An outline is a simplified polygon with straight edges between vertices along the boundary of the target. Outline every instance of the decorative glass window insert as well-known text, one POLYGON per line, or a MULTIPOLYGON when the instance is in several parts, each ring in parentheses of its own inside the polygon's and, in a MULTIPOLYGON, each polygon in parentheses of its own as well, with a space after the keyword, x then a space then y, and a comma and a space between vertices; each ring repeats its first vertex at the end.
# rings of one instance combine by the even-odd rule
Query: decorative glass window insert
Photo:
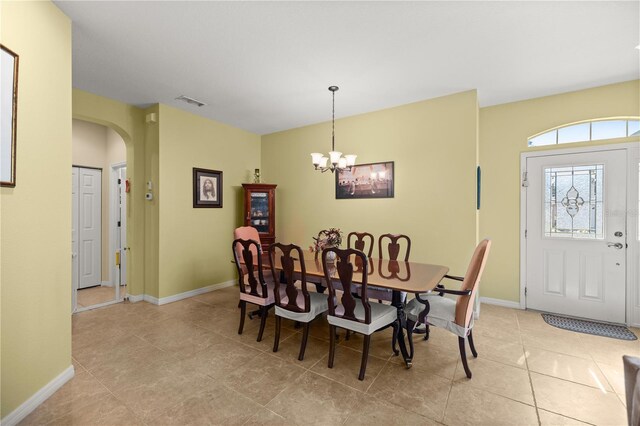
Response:
POLYGON ((603 220, 603 190, 604 164, 595 165, 547 168, 544 169, 544 180, 545 200, 544 209, 545 221, 544 236, 549 237, 591 239, 604 239, 603 220))
POLYGON ((595 120, 587 122, 560 127, 529 138, 528 143, 528 147, 534 147, 577 142, 582 142, 640 136, 640 120, 636 119, 607 119, 605 120, 595 120))

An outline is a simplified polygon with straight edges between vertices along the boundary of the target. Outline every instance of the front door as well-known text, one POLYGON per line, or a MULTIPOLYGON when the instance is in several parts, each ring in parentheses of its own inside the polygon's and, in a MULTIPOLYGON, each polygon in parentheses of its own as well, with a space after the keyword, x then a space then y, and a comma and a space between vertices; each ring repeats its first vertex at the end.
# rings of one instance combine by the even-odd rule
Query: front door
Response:
POLYGON ((625 149, 588 153, 566 154, 531 157, 526 159, 526 288, 526 308, 572 316, 617 323, 625 323, 626 265, 626 227, 627 165, 625 149))

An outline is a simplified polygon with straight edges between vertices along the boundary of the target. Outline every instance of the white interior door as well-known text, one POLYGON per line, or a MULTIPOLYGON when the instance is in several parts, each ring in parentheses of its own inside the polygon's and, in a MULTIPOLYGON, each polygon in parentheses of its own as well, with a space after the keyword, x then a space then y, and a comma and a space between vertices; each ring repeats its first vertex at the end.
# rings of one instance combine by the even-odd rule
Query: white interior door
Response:
POLYGON ((79 182, 78 167, 73 167, 72 170, 72 244, 72 260, 71 264, 72 272, 72 312, 76 311, 77 303, 78 275, 79 275, 78 252, 78 220, 79 198, 78 190, 79 182))
POLYGON ((126 246, 127 248, 126 229, 127 225, 126 218, 126 194, 125 189, 126 171, 126 167, 119 168, 119 217, 118 219, 120 224, 119 235, 119 248, 121 255, 120 259, 121 263, 120 268, 120 285, 127 285, 126 277, 127 253, 126 246))
POLYGON ((527 308, 579 317, 618 323, 625 323, 626 265, 626 210, 627 166, 625 149, 587 153, 554 155, 526 158, 527 185, 526 194, 526 304, 527 308))
POLYGON ((101 284, 101 201, 101 170, 93 169, 78 168, 79 182, 78 224, 79 254, 79 281, 78 288, 85 288, 101 284))

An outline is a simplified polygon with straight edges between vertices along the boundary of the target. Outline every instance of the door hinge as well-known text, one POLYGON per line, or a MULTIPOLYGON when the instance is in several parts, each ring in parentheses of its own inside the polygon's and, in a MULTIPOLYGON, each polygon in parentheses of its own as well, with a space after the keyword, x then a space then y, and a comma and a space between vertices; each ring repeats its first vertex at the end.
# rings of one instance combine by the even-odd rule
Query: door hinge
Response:
POLYGON ((528 230, 525 229, 524 235, 525 239, 527 238, 528 234, 528 230))
POLYGON ((118 221, 117 223, 117 227, 121 227, 121 221, 118 221))
POLYGON ((121 184, 121 180, 122 179, 118 178, 117 183, 120 184, 121 184))
POLYGON ((527 287, 525 287, 524 292, 526 298, 527 295, 527 287))
POLYGON ((528 187, 529 185, 528 178, 528 174, 525 170, 522 175, 522 187, 528 187))

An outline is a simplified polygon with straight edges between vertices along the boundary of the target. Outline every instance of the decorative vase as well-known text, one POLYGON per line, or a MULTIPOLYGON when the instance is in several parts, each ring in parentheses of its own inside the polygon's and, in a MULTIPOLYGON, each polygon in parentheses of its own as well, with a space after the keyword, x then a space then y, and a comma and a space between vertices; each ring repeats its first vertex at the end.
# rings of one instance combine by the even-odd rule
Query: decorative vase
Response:
POLYGON ((337 257, 337 256, 336 252, 332 251, 328 252, 327 251, 326 258, 327 262, 332 263, 334 263, 337 257))

